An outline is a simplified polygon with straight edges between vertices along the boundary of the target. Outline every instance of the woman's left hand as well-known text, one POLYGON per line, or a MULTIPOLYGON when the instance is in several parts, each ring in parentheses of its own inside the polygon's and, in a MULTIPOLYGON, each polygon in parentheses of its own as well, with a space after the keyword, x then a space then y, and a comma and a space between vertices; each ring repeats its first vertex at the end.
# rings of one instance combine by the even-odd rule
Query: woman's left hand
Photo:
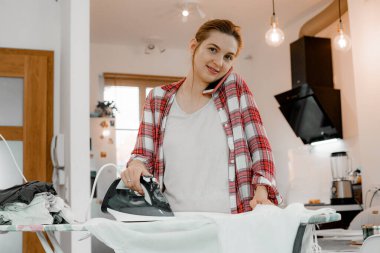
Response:
POLYGON ((268 193, 266 187, 262 185, 258 185, 256 188, 255 192, 254 197, 250 202, 250 206, 251 206, 253 210, 257 205, 257 204, 272 205, 274 204, 268 199, 268 193))

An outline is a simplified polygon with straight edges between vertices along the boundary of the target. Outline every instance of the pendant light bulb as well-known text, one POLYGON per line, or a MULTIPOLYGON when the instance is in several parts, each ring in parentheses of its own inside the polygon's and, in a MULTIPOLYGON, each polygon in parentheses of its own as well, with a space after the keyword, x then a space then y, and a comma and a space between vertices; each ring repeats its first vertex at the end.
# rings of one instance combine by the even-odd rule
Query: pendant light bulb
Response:
POLYGON ((351 47, 351 40, 348 35, 345 34, 342 29, 339 29, 338 33, 334 38, 333 42, 334 46, 337 50, 344 51, 348 51, 351 47))
POLYGON ((278 29, 278 24, 274 17, 272 17, 271 28, 267 31, 265 35, 266 43, 270 46, 275 47, 279 46, 283 42, 285 38, 284 33, 279 27, 278 29))
POLYGON ((351 41, 350 37, 346 34, 344 33, 343 28, 343 23, 341 17, 341 7, 340 0, 338 2, 339 17, 338 32, 338 34, 334 37, 333 42, 334 48, 340 51, 348 51, 351 47, 351 41))

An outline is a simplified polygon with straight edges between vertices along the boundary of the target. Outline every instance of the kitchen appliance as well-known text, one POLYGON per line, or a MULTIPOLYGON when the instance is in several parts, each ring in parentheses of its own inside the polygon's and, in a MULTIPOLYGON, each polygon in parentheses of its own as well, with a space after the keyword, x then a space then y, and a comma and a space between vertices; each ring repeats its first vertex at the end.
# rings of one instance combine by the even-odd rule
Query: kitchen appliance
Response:
POLYGON ((144 196, 126 187, 121 179, 116 179, 109 188, 104 198, 101 208, 102 212, 109 213, 114 216, 117 221, 151 221, 169 219, 174 217, 174 215, 167 200, 161 192, 159 185, 154 177, 146 176, 142 176, 140 179, 141 186, 144 192, 144 196))
POLYGON ((292 89, 274 96, 280 105, 280 110, 297 136, 300 137, 304 144, 335 138, 342 138, 342 128, 341 109, 340 90, 334 89, 332 64, 331 41, 329 38, 322 38, 305 36, 290 44, 291 58, 292 89))
POLYGON ((342 138, 340 96, 340 91, 334 89, 330 89, 322 87, 312 87, 307 84, 303 84, 303 85, 286 92, 274 96, 281 106, 279 108, 282 113, 297 136, 300 137, 304 144, 309 144, 313 142, 336 138, 342 138))
POLYGON ((348 204, 354 204, 356 203, 353 196, 352 183, 349 179, 349 175, 351 171, 351 164, 350 159, 345 151, 331 153, 330 159, 331 163, 331 169, 333 181, 332 180, 331 195, 331 205, 348 204))
POLYGON ((363 236, 363 240, 365 240, 369 237, 373 235, 380 235, 380 225, 376 225, 371 224, 367 225, 362 225, 363 236))

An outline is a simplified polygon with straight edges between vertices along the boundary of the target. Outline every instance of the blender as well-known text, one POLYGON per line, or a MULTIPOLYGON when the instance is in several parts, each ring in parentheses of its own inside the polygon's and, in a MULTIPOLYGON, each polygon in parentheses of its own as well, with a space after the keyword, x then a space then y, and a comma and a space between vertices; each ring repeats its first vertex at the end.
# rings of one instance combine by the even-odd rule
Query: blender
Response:
POLYGON ((333 179, 332 183, 331 192, 331 205, 351 204, 355 204, 356 203, 353 197, 352 183, 349 179, 349 175, 351 171, 351 163, 346 151, 337 152, 331 153, 330 159, 331 163, 331 170, 333 179))

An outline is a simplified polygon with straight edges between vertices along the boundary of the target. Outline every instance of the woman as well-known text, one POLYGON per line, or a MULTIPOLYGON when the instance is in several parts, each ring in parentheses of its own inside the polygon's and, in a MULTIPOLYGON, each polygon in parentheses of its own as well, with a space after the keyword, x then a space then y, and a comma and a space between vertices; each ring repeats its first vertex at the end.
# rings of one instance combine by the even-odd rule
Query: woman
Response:
POLYGON ((139 181, 141 175, 152 175, 157 178, 165 195, 174 211, 193 211, 239 213, 252 210, 258 204, 279 204, 281 198, 275 186, 274 173, 274 165, 270 146, 251 92, 243 79, 232 71, 232 66, 242 47, 240 28, 228 20, 215 19, 204 23, 199 29, 189 45, 192 56, 192 65, 185 79, 154 89, 147 98, 135 148, 125 170, 120 174, 126 186, 143 194, 139 181))

